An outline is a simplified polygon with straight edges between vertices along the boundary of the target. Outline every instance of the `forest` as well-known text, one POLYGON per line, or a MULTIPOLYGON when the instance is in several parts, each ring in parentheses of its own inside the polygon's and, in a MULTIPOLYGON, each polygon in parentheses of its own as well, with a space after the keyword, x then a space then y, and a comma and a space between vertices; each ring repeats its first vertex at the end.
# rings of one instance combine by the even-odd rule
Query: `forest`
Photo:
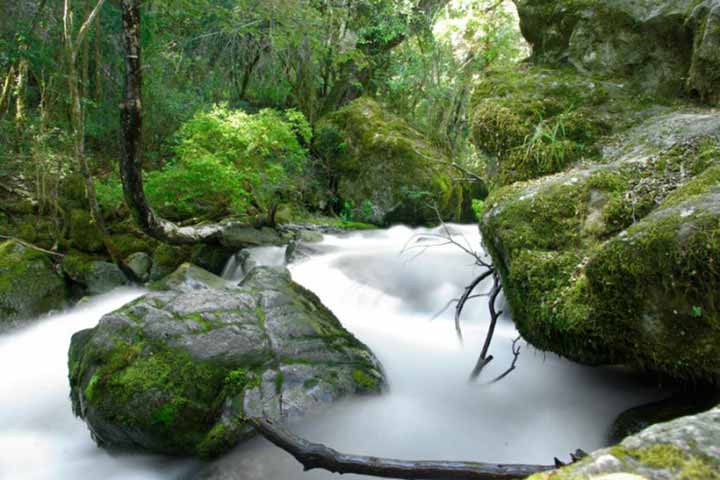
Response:
POLYGON ((25 0, 0 0, 0 365, 0 425, 0 471, 19 479, 76 478, 214 480, 369 478, 586 480, 720 479, 720 13, 718 0, 25 0))

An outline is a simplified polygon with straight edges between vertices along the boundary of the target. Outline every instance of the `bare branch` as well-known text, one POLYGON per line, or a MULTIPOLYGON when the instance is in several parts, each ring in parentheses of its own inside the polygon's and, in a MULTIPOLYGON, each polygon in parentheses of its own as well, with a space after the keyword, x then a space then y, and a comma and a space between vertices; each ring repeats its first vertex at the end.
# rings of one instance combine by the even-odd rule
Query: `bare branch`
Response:
POLYGON ((491 316, 489 329, 484 342, 483 348, 477 362, 475 367, 471 373, 470 378, 471 381, 477 378, 485 366, 492 360, 492 356, 488 357, 488 353, 498 319, 503 312, 496 310, 495 305, 497 299, 502 289, 500 278, 497 272, 493 271, 494 283, 490 296, 488 304, 491 316))
POLYGON ((61 258, 62 258, 66 255, 56 252, 50 251, 15 237, 3 235, 0 235, 0 239, 8 240, 16 242, 28 248, 44 253, 61 258))
POLYGON ((491 463, 448 461, 413 461, 345 454, 321 444, 313 443, 301 438, 268 420, 259 418, 247 419, 263 437, 290 454, 301 463, 306 471, 320 468, 334 473, 367 475, 388 478, 413 479, 422 479, 426 480, 437 479, 449 480, 453 479, 474 480, 507 480, 524 478, 533 474, 554 469, 555 465, 495 464, 491 463))
MULTIPOLYGON (((466 287, 464 292, 457 304, 455 310, 455 315, 454 319, 455 323, 455 327, 458 338, 461 343, 463 339, 460 324, 460 317, 467 301, 477 286, 483 281, 495 273, 493 269, 488 269, 476 278, 471 284, 466 287)), ((491 294, 491 301, 492 299, 492 292, 491 294)))
POLYGON ((504 378, 516 369, 517 362, 520 354, 521 347, 518 343, 521 339, 520 335, 513 340, 511 348, 514 357, 512 362, 509 368, 504 372, 489 382, 487 384, 492 384, 498 382, 504 378))

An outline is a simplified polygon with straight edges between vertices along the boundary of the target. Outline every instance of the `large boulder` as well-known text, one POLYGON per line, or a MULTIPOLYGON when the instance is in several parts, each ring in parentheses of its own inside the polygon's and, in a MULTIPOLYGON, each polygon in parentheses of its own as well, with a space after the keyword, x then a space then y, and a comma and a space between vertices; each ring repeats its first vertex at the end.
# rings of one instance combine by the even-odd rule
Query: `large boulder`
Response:
POLYGON ((67 289, 64 281, 56 272, 50 256, 14 241, 8 241, 0 244, 0 329, 14 321, 21 320, 26 320, 63 306, 67 297, 67 289))
POLYGON ((720 2, 716 0, 609 0, 600 2, 589 0, 515 0, 519 13, 521 30, 533 47, 533 56, 536 61, 554 63, 570 63, 580 71, 618 78, 626 78, 641 88, 666 95, 678 95, 684 92, 693 92, 712 102, 720 101, 720 15, 720 2))
POLYGON ((534 345, 586 364, 628 364, 640 370, 651 370, 687 380, 720 381, 720 207, 720 112, 687 110, 664 114, 650 119, 607 144, 599 161, 576 167, 566 172, 500 188, 489 196, 480 222, 484 242, 502 273, 505 293, 522 336, 534 345))
POLYGON ((436 204, 445 219, 457 221, 472 218, 469 197, 463 189, 462 183, 454 180, 458 175, 452 169, 449 157, 433 146, 428 139, 402 119, 394 115, 373 99, 362 97, 322 119, 316 129, 315 149, 327 164, 323 167, 330 173, 329 186, 345 203, 344 210, 358 220, 375 224, 398 223, 418 224, 437 223, 437 213, 427 205, 436 204))
POLYGON ((534 475, 527 480, 668 480, 672 479, 687 480, 720 480, 720 405, 707 412, 693 416, 684 417, 667 423, 657 424, 623 440, 619 445, 597 451, 579 462, 560 470, 534 475))
POLYGON ((470 104, 471 116, 471 140, 486 159, 485 178, 491 188, 563 171, 579 161, 600 158, 602 142, 610 135, 633 126, 659 109, 656 98, 629 89, 620 83, 579 74, 572 68, 553 69, 525 64, 487 71, 475 84, 470 104))
POLYGON ((286 269, 256 268, 237 287, 192 266, 185 266, 166 286, 174 289, 153 292, 102 318, 97 327, 73 335, 69 356, 71 394, 74 412, 86 421, 95 440, 101 445, 207 457, 218 455, 254 433, 244 419, 249 416, 285 417, 300 415, 349 394, 379 392, 384 383, 380 365, 368 348, 350 334, 316 296, 292 281, 286 269))

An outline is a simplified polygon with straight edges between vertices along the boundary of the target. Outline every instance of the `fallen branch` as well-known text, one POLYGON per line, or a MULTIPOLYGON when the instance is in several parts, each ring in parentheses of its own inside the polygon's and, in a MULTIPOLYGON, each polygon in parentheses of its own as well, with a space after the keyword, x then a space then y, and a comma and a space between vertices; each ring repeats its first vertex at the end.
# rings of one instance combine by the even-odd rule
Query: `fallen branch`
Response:
POLYGON ((255 418, 247 419, 262 436, 291 455, 303 465, 305 471, 320 468, 334 473, 367 475, 375 477, 424 480, 437 479, 449 480, 453 479, 472 480, 507 480, 524 478, 536 473, 555 469, 554 465, 497 464, 474 462, 446 461, 414 461, 345 454, 321 444, 310 442, 273 423, 269 419, 255 418))
POLYGON ((61 258, 63 258, 65 255, 45 249, 27 242, 15 237, 3 235, 0 235, 0 239, 8 240, 16 242, 28 248, 44 253, 61 258))

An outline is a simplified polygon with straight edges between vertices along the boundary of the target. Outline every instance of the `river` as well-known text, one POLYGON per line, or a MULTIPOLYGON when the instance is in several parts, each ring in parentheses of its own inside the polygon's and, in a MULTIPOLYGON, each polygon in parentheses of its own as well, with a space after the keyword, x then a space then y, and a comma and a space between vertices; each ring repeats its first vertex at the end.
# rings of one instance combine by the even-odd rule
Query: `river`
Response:
MULTIPOLYGON (((451 310, 432 318, 479 273, 471 258, 453 245, 408 249, 408 241, 439 230, 396 228, 326 237, 313 247, 318 253, 289 266, 294 279, 314 292, 358 338, 367 344, 383 363, 390 385, 389 392, 376 398, 349 399, 291 426, 293 430, 311 440, 326 443, 339 451, 414 459, 446 459, 528 463, 551 463, 554 456, 564 459, 578 447, 588 451, 603 446, 612 419, 626 408, 658 398, 658 391, 619 370, 584 368, 523 344, 517 369, 500 382, 488 385, 486 381, 504 370, 512 361, 511 342, 518 334, 507 315, 500 320, 491 351, 495 358, 476 383, 467 381, 481 347, 488 321, 487 300, 481 297, 469 303, 463 316, 464 345, 460 345, 455 334, 451 310)), ((261 439, 252 440, 211 464, 142 454, 110 453, 95 447, 84 424, 72 416, 67 378, 67 347, 74 331, 94 326, 102 315, 143 294, 141 289, 122 289, 95 298, 68 311, 41 319, 23 329, 0 336, 0 478, 31 480, 91 478, 120 479, 306 480, 337 477, 324 472, 303 472, 300 466, 288 455, 261 439)), ((449 225, 458 241, 479 249, 480 239, 475 226, 449 225)), ((254 252, 262 263, 282 263, 284 250, 266 247, 254 252)), ((230 266, 227 277, 240 275, 230 266)), ((425 246, 438 242, 426 239, 425 246)))

